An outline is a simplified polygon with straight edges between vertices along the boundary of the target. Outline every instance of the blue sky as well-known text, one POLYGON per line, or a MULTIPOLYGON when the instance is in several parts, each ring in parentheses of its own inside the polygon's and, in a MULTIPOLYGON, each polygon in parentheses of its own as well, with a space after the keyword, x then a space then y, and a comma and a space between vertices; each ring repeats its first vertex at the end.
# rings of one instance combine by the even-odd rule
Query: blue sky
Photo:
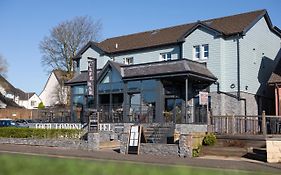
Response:
POLYGON ((71 19, 77 16, 90 16, 94 19, 99 19, 103 22, 102 39, 149 30, 187 23, 206 19, 219 17, 261 9, 267 9, 273 24, 281 28, 281 0, 205 0, 201 1, 191 0, 140 0, 136 1, 130 0, 104 0, 100 1, 90 0, 47 0, 43 1, 37 0, 0 0, 0 53, 7 61, 9 65, 8 69, 7 78, 13 85, 27 92, 36 92, 39 96, 47 80, 48 76, 41 64, 41 54, 38 47, 40 42, 44 37, 49 35, 50 30, 58 24, 63 21, 71 19))

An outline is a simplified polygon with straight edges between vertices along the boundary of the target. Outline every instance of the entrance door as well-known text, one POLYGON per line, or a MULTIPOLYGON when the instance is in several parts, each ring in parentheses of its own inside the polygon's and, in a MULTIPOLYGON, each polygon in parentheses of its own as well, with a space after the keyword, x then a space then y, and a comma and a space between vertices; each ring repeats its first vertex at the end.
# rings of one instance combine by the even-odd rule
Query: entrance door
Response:
POLYGON ((178 98, 169 98, 165 99, 165 106, 164 119, 166 123, 172 122, 175 123, 181 123, 182 118, 183 114, 183 100, 178 98))

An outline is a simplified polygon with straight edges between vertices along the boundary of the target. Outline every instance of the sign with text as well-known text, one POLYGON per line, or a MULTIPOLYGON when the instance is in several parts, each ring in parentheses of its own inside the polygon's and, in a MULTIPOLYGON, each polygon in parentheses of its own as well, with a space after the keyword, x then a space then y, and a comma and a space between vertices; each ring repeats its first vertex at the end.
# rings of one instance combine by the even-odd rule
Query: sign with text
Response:
POLYGON ((94 133, 100 132, 99 131, 99 120, 98 113, 96 109, 92 109, 90 110, 89 111, 89 132, 94 133))
POLYGON ((129 138, 128 149, 128 154, 139 154, 140 137, 141 135, 141 126, 135 125, 133 126, 131 126, 129 138))
POLYGON ((199 92, 199 104, 202 105, 208 105, 208 92, 199 92))
POLYGON ((92 59, 91 61, 88 61, 88 81, 87 79, 88 95, 90 96, 95 96, 96 86, 97 73, 96 66, 96 59, 92 59))

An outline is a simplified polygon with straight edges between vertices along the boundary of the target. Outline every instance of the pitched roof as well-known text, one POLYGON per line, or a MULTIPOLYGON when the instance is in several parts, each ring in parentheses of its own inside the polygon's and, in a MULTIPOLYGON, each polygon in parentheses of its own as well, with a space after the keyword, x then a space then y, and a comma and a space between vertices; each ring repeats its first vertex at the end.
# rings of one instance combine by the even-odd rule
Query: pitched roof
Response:
POLYGON ((186 59, 180 59, 176 60, 168 61, 164 61, 149 63, 141 64, 137 65, 125 66, 122 67, 124 71, 123 79, 131 79, 136 78, 141 79, 146 77, 153 78, 159 76, 169 76, 174 75, 172 76, 181 75, 187 75, 199 77, 213 81, 217 79, 207 68, 203 63, 200 63, 186 59))
POLYGON ((109 38, 99 43, 93 42, 91 41, 80 50, 76 55, 74 59, 79 59, 84 52, 90 47, 102 51, 101 54, 106 53, 111 54, 121 52, 134 50, 160 46, 167 45, 176 44, 184 41, 184 38, 193 31, 200 26, 207 28, 216 32, 222 36, 227 37, 232 36, 238 34, 245 34, 260 18, 265 17, 265 18, 270 29, 272 31, 281 37, 281 33, 280 29, 272 24, 266 10, 257 10, 254 11, 223 17, 211 19, 180 25, 159 29, 137 33, 121 36, 109 38))
POLYGON ((268 83, 270 84, 281 83, 281 58, 279 58, 279 61, 275 68, 275 69, 272 73, 269 79, 268 83))
POLYGON ((65 83, 67 85, 81 83, 86 83, 88 78, 88 72, 86 71, 85 71, 81 72, 82 73, 76 75, 71 79, 65 83))
POLYGON ((2 94, 0 92, 0 101, 1 101, 8 106, 5 107, 8 108, 13 107, 18 108, 23 108, 21 107, 13 101, 13 100, 6 97, 2 94))
POLYGON ((19 99, 22 100, 29 100, 35 93, 36 92, 32 92, 28 93, 23 93, 19 95, 19 99))
MULTIPOLYGON (((209 81, 214 81, 218 79, 207 69, 204 63, 200 63, 186 59, 179 59, 177 60, 165 61, 161 61, 141 64, 127 65, 122 64, 111 61, 108 61, 107 63, 99 73, 98 75, 98 79, 102 76, 104 72, 109 65, 114 67, 120 74, 124 80, 153 78, 161 76, 162 77, 179 76, 184 75, 184 76, 188 75, 188 76, 200 78, 209 81)), ((86 71, 79 74, 72 79, 65 83, 69 85, 80 83, 86 84, 88 75, 86 71)))
POLYGON ((67 71, 62 71, 64 70, 55 69, 57 70, 53 70, 53 72, 60 84, 64 83, 65 82, 70 79, 68 75, 67 71))
MULTIPOLYGON (((210 19, 202 21, 170 27, 138 33, 122 36, 110 38, 103 41, 99 43, 95 43, 95 46, 97 46, 107 53, 113 53, 125 51, 145 48, 164 45, 173 44, 178 43, 183 41, 185 34, 190 32, 195 29, 199 26, 202 25, 218 32, 225 37, 234 35, 238 33, 244 33, 256 23, 261 17, 266 16, 266 20, 268 21, 268 24, 272 25, 268 16, 266 10, 258 10, 254 11, 235 15, 225 17, 210 19)), ((273 26, 269 26, 273 31, 278 32, 273 26)))
POLYGON ((2 86, 5 90, 8 94, 9 93, 13 94, 18 92, 17 88, 16 88, 8 81, 1 75, 0 76, 0 86, 2 86))

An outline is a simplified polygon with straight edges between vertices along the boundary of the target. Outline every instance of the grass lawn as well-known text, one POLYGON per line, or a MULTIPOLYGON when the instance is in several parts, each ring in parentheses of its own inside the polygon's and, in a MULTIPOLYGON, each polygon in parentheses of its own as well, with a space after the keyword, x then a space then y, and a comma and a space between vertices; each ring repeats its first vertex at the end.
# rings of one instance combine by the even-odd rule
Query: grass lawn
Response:
POLYGON ((197 168, 182 166, 169 166, 153 165, 133 163, 123 162, 125 163, 119 162, 107 161, 84 160, 68 158, 58 158, 35 156, 3 154, 0 154, 0 175, 89 175, 112 175, 168 175, 234 175, 252 175, 263 174, 256 172, 250 172, 234 170, 213 169, 201 168, 197 168))

